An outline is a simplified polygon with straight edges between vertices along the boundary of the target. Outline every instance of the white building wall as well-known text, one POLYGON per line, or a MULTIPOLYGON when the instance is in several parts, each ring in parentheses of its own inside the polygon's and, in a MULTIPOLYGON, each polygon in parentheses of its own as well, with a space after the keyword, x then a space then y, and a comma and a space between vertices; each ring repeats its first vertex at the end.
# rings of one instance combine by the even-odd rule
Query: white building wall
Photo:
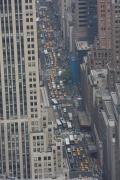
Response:
MULTIPOLYGON (((53 168, 53 153, 47 151, 50 142, 52 142, 53 134, 53 126, 51 127, 48 123, 48 111, 45 107, 44 103, 41 98, 40 94, 39 79, 39 75, 37 35, 36 16, 36 1, 34 0, 25 1, 25 0, 8 1, 1 0, 0 11, 0 52, 1 56, 0 61, 0 174, 6 175, 11 177, 15 177, 24 179, 28 179, 35 176, 36 167, 34 165, 34 157, 38 158, 40 155, 42 159, 42 153, 51 156, 51 172, 47 174, 54 173, 53 168), (43 135, 44 142, 41 140, 33 140, 33 136, 39 137, 43 135), (48 132, 49 127, 52 129, 51 136, 48 132), (7 2, 7 6, 3 3, 7 2), (45 121, 46 124, 42 123, 45 121), (47 118, 44 120, 43 118, 47 118), (34 149, 34 145, 36 146, 34 149), (34 144, 39 143, 36 145, 34 144)), ((43 167, 42 172, 43 173, 42 177, 44 176, 43 167)), ((62 148, 61 151, 62 154, 62 148)))

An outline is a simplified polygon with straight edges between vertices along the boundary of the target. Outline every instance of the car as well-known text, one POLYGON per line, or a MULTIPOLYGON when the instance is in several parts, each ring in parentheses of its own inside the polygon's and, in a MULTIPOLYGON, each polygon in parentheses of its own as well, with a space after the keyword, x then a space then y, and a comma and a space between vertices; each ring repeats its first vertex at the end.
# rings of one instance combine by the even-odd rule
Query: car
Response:
POLYGON ((71 153, 71 149, 69 148, 67 148, 67 152, 70 153, 71 153))
POLYGON ((53 89, 56 89, 56 85, 54 83, 53 85, 53 89))
POLYGON ((53 105, 53 110, 57 110, 57 109, 56 105, 53 105))
POLYGON ((60 86, 58 85, 57 84, 57 89, 60 90, 60 86))

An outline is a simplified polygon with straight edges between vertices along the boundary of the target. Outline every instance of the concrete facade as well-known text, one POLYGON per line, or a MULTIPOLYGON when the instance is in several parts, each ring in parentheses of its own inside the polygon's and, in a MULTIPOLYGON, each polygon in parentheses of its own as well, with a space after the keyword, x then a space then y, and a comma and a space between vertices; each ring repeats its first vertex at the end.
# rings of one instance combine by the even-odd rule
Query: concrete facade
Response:
POLYGON ((120 1, 118 0, 116 1, 112 1, 112 5, 110 6, 112 6, 111 10, 112 14, 112 50, 113 58, 111 64, 112 69, 113 67, 114 75, 115 83, 118 82, 119 84, 120 80, 120 1))
POLYGON ((75 1, 71 0, 62 0, 61 3, 60 9, 61 23, 61 30, 63 33, 63 37, 64 41, 69 47, 68 49, 71 51, 75 51, 75 47, 76 41, 84 41, 88 40, 90 43, 93 42, 95 36, 97 32, 96 7, 96 0, 93 1, 89 0, 90 1, 82 0, 78 1, 80 0, 75 1))
POLYGON ((91 120, 91 126, 95 135, 96 143, 98 150, 98 152, 99 162, 103 170, 103 179, 108 180, 118 180, 120 176, 119 171, 120 167, 119 166, 119 148, 120 150, 119 143, 119 108, 120 100, 119 102, 120 92, 120 85, 116 83, 116 86, 115 91, 110 93, 109 89, 108 88, 108 83, 107 79, 108 73, 107 69, 95 69, 89 70, 88 67, 87 60, 81 65, 82 77, 81 82, 83 89, 83 97, 86 111, 90 120, 91 120))
POLYGON ((36 2, 33 0, 24 0, 14 1, 12 0, 6 1, 0 0, 0 52, 1 56, 0 61, 0 174, 9 177, 14 177, 24 179, 30 179, 28 178, 37 179, 42 179, 45 177, 49 178, 55 176, 62 173, 63 166, 62 149, 62 144, 61 140, 53 141, 54 137, 53 130, 54 125, 53 122, 53 118, 49 105, 47 94, 45 88, 40 87, 39 73, 38 50, 37 30, 36 13, 36 2), (40 167, 36 166, 34 158, 38 158, 37 162, 40 157, 44 165, 44 168, 42 165, 38 175, 40 167), (52 146, 52 151, 49 150, 49 146, 52 146), (42 153, 45 157, 46 155, 45 160, 42 156, 42 153), (46 164, 46 159, 48 160, 46 164), (46 171, 43 170, 46 168, 46 171))

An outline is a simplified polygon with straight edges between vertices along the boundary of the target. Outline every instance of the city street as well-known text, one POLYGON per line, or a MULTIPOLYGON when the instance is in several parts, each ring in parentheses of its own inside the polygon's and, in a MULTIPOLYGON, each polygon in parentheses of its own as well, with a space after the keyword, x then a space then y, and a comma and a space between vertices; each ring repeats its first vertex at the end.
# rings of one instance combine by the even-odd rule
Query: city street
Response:
MULTIPOLYGON (((94 163, 98 160, 94 157, 90 156, 88 152, 87 147, 86 142, 85 144, 86 135, 91 137, 91 133, 86 131, 82 132, 80 128, 79 118, 78 116, 78 112, 83 111, 82 103, 82 99, 80 95, 79 88, 71 83, 65 83, 62 74, 63 68, 69 67, 69 63, 65 51, 62 47, 62 38, 60 34, 60 28, 59 21, 56 26, 56 16, 57 12, 55 10, 56 6, 51 7, 49 3, 43 6, 40 6, 39 13, 39 30, 40 52, 40 59, 42 70, 43 78, 43 82, 47 89, 50 104, 53 108, 54 112, 56 116, 56 126, 55 133, 60 136, 64 139, 64 144, 65 158, 67 158, 68 163, 70 171, 70 175, 72 178, 79 177, 92 177, 98 179, 102 178, 99 172, 99 167, 94 163), (73 140, 69 140, 72 135, 73 140)), ((90 142, 93 144, 95 142, 90 142)))

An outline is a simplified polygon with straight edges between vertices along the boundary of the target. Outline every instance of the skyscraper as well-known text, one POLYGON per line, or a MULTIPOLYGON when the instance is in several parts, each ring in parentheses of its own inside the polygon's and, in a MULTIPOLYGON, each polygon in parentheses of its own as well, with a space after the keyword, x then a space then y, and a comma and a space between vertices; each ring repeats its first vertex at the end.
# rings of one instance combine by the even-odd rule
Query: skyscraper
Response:
POLYGON ((113 90, 115 89, 115 83, 120 83, 120 1, 118 0, 113 0, 113 1, 111 0, 111 10, 110 8, 111 16, 111 46, 112 58, 108 65, 109 74, 108 77, 109 84, 109 88, 113 90))
POLYGON ((73 16, 73 20, 75 35, 75 40, 79 41, 83 40, 87 41, 86 40, 91 42, 92 41, 93 41, 96 34, 97 29, 96 18, 96 0, 75 0, 77 1, 72 1, 73 16))
POLYGON ((112 3, 111 7, 112 6, 111 10, 112 8, 111 12, 112 10, 112 51, 113 53, 112 66, 114 70, 114 76, 115 82, 120 82, 120 1, 118 0, 113 0, 112 3))
POLYGON ((88 41, 90 44, 93 43, 95 37, 97 32, 97 18, 96 13, 97 7, 96 9, 97 1, 98 0, 75 0, 77 1, 71 0, 59 0, 60 6, 59 6, 60 11, 61 23, 61 32, 63 33, 63 37, 66 47, 66 48, 70 47, 69 49, 70 51, 74 51, 76 46, 76 42, 79 41, 88 41))
MULTIPOLYGON (((98 32, 96 38, 90 53, 89 56, 89 60, 91 68, 104 68, 108 66, 108 64, 110 64, 112 58, 111 47, 112 41, 111 37, 112 29, 111 23, 112 25, 111 10, 111 0, 97 0, 97 20, 98 28, 97 26, 98 32)), ((94 29, 92 29, 93 31, 94 33, 94 29)))
POLYGON ((98 25, 98 37, 100 48, 103 49, 103 48, 110 49, 111 47, 111 0, 97 0, 97 9, 98 25))
POLYGON ((0 101, 0 140, 0 174, 4 174, 17 177, 22 177, 26 178, 30 176, 30 168, 29 139, 28 135, 30 130, 29 127, 29 123, 31 123, 31 130, 40 130, 40 105, 39 82, 38 57, 37 41, 36 22, 36 10, 35 1, 31 0, 21 0, 15 1, 11 0, 7 1, 0 0, 0 51, 1 55, 0 62, 0 101))
MULTIPOLYGON (((48 134, 48 128, 47 123, 49 123, 47 111, 44 107, 43 99, 42 94, 40 90, 39 80, 38 57, 37 36, 36 17, 36 0, 0 0, 0 174, 7 176, 21 178, 40 178, 44 177, 45 172, 38 176, 37 169, 35 172, 35 165, 34 160, 40 160, 40 155, 45 160, 41 153, 46 154, 47 150, 48 144, 52 143, 53 133, 52 129, 48 134), (36 142, 37 143, 36 150, 35 147, 36 142), (50 132, 52 134, 50 137, 50 132)), ((45 176, 53 175, 53 170, 50 169, 49 173, 45 176)), ((53 157, 54 156, 50 157, 50 149, 49 154, 48 160, 53 161, 53 157)), ((58 149, 60 152, 61 150, 60 144, 58 149)), ((56 152, 57 150, 54 150, 57 158, 56 152)), ((53 148, 57 148, 57 144, 56 146, 53 148)))
POLYGON ((77 40, 81 39, 82 40, 86 40, 88 36, 88 7, 87 0, 77 0, 75 3, 74 1, 75 5, 75 9, 73 17, 74 22, 75 34, 77 40))

